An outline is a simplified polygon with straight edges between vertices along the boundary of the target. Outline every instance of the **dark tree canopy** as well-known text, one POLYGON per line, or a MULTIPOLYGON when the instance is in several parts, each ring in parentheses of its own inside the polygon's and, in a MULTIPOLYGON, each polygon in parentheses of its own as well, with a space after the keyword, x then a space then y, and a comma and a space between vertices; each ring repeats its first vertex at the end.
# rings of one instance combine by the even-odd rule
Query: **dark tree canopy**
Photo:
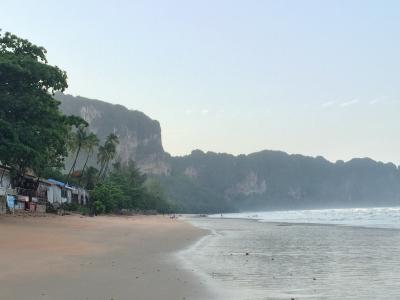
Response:
POLYGON ((12 34, 0 32, 0 163, 11 166, 19 175, 29 169, 39 174, 46 168, 63 166, 63 158, 67 155, 66 139, 71 126, 82 123, 82 119, 75 117, 64 117, 59 110, 59 102, 53 98, 54 93, 58 91, 63 92, 67 86, 67 74, 55 66, 49 65, 46 58, 46 50, 12 34))

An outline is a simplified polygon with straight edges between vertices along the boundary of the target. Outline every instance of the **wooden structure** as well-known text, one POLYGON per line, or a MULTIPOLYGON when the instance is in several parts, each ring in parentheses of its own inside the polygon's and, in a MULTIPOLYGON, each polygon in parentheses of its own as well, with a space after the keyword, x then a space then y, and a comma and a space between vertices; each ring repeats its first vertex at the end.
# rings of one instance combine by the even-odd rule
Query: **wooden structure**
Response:
POLYGON ((81 205, 87 205, 89 198, 89 193, 83 188, 76 186, 71 186, 62 182, 52 179, 47 180, 30 175, 24 175, 18 187, 12 188, 10 174, 10 169, 0 165, 0 214, 8 212, 7 210, 13 213, 18 212, 37 212, 42 213, 46 212, 47 203, 52 204, 54 208, 58 208, 64 203, 75 203, 81 205))

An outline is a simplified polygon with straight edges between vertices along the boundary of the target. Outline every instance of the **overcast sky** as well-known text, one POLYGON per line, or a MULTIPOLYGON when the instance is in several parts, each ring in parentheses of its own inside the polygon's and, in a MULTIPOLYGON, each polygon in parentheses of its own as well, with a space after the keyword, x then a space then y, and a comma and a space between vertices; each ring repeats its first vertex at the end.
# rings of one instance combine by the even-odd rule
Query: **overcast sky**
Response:
POLYGON ((180 155, 198 149, 238 154, 273 149, 308 155, 322 155, 331 160, 368 156, 376 160, 400 162, 400 1, 231 1, 171 1, 36 1, 0 0, 0 27, 47 48, 49 60, 67 71, 69 78, 68 93, 118 103, 144 112, 161 123, 164 148, 173 155, 180 155))

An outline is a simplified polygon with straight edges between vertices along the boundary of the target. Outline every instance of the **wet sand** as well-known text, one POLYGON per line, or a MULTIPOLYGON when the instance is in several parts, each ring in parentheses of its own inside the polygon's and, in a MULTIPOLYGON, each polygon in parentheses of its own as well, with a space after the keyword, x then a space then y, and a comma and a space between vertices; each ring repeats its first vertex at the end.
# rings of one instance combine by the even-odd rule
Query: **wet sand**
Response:
POLYGON ((111 299, 117 300, 128 299, 161 299, 165 300, 190 299, 210 299, 214 298, 201 279, 192 271, 181 267, 175 257, 175 252, 188 246, 206 234, 208 231, 196 228, 187 223, 161 216, 109 217, 102 216, 93 218, 76 216, 18 217, 0 216, 0 299, 30 300, 111 299))

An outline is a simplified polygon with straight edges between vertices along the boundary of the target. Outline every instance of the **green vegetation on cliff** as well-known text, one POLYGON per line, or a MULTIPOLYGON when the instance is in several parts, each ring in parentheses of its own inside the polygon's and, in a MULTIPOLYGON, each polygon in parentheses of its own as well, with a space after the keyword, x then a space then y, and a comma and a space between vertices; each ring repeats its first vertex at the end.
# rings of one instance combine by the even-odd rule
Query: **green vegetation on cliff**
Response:
POLYGON ((117 150, 117 157, 124 157, 129 160, 120 160, 126 165, 131 157, 137 157, 137 166, 150 177, 155 178, 160 182, 170 203, 181 212, 220 212, 246 210, 340 207, 354 207, 396 205, 400 205, 400 172, 395 165, 377 162, 367 158, 361 159, 354 159, 348 162, 339 161, 334 164, 321 157, 316 158, 299 155, 291 155, 277 151, 263 151, 247 155, 234 156, 229 154, 195 151, 189 155, 180 157, 172 157, 163 151, 161 144, 161 130, 157 122, 147 117, 142 118, 137 112, 99 101, 82 98, 73 98, 69 96, 64 106, 75 112, 82 117, 88 108, 97 113, 91 124, 99 131, 104 132, 115 127, 117 132, 124 132, 117 150), (124 111, 124 117, 113 118, 108 117, 118 115, 119 111, 124 111), (122 127, 130 130, 121 131, 122 127))
POLYGON ((183 211, 198 212, 219 212, 251 210, 280 209, 298 209, 348 207, 387 206, 400 204, 400 171, 394 164, 377 162, 367 158, 361 159, 354 159, 348 162, 339 161, 333 164, 321 157, 316 158, 299 155, 289 155, 283 152, 275 151, 264 151, 247 155, 236 156, 196 150, 187 156, 170 158, 171 172, 169 176, 159 177, 165 189, 170 200, 183 211))

